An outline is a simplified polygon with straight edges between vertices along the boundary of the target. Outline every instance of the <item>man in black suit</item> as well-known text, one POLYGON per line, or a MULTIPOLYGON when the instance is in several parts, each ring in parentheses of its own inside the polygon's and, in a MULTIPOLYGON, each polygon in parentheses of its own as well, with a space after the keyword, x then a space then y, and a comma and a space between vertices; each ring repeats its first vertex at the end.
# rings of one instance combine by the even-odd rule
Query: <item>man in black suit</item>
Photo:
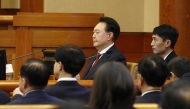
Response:
POLYGON ((93 31, 94 33, 92 37, 93 41, 93 45, 98 51, 98 53, 93 54, 91 58, 90 57, 85 71, 82 79, 87 80, 93 80, 94 78, 94 74, 98 67, 102 65, 104 63, 110 61, 117 61, 123 63, 125 66, 126 64, 126 60, 124 56, 116 47, 114 43, 117 39, 120 33, 120 29, 119 25, 113 18, 107 17, 101 17, 98 24, 95 27, 93 31))
POLYGON ((165 24, 159 26, 154 28, 153 32, 151 45, 152 47, 153 53, 162 57, 167 63, 172 59, 177 56, 174 50, 175 43, 177 42, 178 36, 179 35, 177 29, 176 29, 173 27, 169 25, 165 24))
POLYGON ((159 103, 161 99, 162 94, 161 92, 161 88, 164 84, 166 80, 166 79, 170 72, 169 71, 167 67, 167 63, 164 61, 162 57, 152 54, 147 56, 146 56, 142 58, 138 64, 138 70, 139 74, 137 74, 138 86, 142 93, 141 97, 138 97, 135 102, 138 103, 159 103))
POLYGON ((46 88, 45 91, 48 94, 64 100, 77 100, 82 101, 87 104, 89 100, 90 96, 90 89, 86 88, 86 87, 79 84, 76 80, 75 76, 80 72, 84 65, 86 59, 85 55, 82 50, 78 47, 74 45, 68 44, 69 45, 65 45, 58 48, 57 49, 54 57, 55 57, 54 71, 54 75, 58 80, 58 82, 56 84, 46 88))
POLYGON ((44 91, 45 86, 46 87, 48 80, 50 76, 50 73, 48 68, 44 62, 44 61, 36 59, 28 59, 22 66, 20 70, 19 87, 20 90, 23 94, 23 96, 17 97, 17 98, 13 100, 9 103, 7 104, 58 104, 63 102, 63 100, 57 98, 49 95, 44 91))

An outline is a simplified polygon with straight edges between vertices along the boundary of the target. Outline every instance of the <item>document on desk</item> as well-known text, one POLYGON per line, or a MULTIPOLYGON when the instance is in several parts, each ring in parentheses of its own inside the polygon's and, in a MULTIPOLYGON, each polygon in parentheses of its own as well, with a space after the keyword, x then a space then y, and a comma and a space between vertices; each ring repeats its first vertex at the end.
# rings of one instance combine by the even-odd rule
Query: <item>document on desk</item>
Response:
POLYGON ((14 72, 13 69, 12 64, 6 64, 6 73, 13 73, 14 72))

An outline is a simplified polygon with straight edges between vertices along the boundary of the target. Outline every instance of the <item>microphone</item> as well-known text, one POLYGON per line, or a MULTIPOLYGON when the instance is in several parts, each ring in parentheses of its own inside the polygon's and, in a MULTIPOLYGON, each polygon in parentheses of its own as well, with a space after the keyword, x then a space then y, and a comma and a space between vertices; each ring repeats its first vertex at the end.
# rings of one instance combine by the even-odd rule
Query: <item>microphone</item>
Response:
POLYGON ((42 50, 35 52, 23 55, 9 60, 7 60, 7 62, 21 58, 31 55, 39 53, 44 51, 45 50, 47 49, 43 48, 42 50))

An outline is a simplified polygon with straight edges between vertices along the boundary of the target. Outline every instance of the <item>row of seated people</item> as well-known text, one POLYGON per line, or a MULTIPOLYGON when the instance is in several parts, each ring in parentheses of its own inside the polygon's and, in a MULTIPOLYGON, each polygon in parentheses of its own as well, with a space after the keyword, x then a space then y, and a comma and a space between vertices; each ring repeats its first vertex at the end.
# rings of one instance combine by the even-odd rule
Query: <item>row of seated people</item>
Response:
POLYGON ((181 107, 183 106, 189 108, 188 94, 190 85, 190 83, 182 79, 189 77, 185 74, 184 76, 178 77, 176 72, 185 72, 189 70, 190 63, 188 59, 177 57, 172 60, 168 67, 166 62, 160 56, 154 55, 148 55, 142 58, 138 64, 138 71, 139 73, 137 79, 139 88, 143 94, 140 97, 136 98, 136 87, 133 79, 129 71, 126 66, 120 63, 116 62, 108 62, 99 67, 95 74, 94 82, 91 90, 83 86, 79 85, 75 77, 79 73, 83 66, 85 62, 85 56, 81 49, 74 45, 65 45, 57 48, 55 55, 54 74, 58 81, 56 84, 49 87, 46 87, 50 74, 48 68, 44 62, 40 60, 36 59, 30 59, 25 62, 22 66, 20 70, 19 88, 14 91, 12 101, 5 99, 10 99, 9 96, 3 98, 1 95, 1 101, 6 101, 8 105, 15 104, 66 104, 70 103, 74 104, 69 100, 75 100, 80 101, 82 106, 88 106, 84 108, 97 109, 134 109, 134 103, 155 103, 159 104, 164 109, 169 109, 170 105, 166 104, 169 102, 169 104, 175 105, 173 109, 187 109, 181 107), (166 80, 170 76, 170 71, 172 71, 173 78, 179 77, 181 81, 172 82, 164 88, 162 93, 161 88, 166 80), (179 99, 173 99, 175 98, 181 98, 179 99))

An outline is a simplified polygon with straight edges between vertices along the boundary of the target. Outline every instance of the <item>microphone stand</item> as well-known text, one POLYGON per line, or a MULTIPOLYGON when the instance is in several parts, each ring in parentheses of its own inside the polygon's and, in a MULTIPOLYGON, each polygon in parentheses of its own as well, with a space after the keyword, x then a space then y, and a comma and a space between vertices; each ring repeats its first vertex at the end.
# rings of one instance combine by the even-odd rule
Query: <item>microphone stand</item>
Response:
POLYGON ((42 52, 47 49, 42 49, 42 50, 35 52, 24 55, 18 57, 8 60, 7 61, 7 62, 18 59, 24 57, 35 54, 42 52))

